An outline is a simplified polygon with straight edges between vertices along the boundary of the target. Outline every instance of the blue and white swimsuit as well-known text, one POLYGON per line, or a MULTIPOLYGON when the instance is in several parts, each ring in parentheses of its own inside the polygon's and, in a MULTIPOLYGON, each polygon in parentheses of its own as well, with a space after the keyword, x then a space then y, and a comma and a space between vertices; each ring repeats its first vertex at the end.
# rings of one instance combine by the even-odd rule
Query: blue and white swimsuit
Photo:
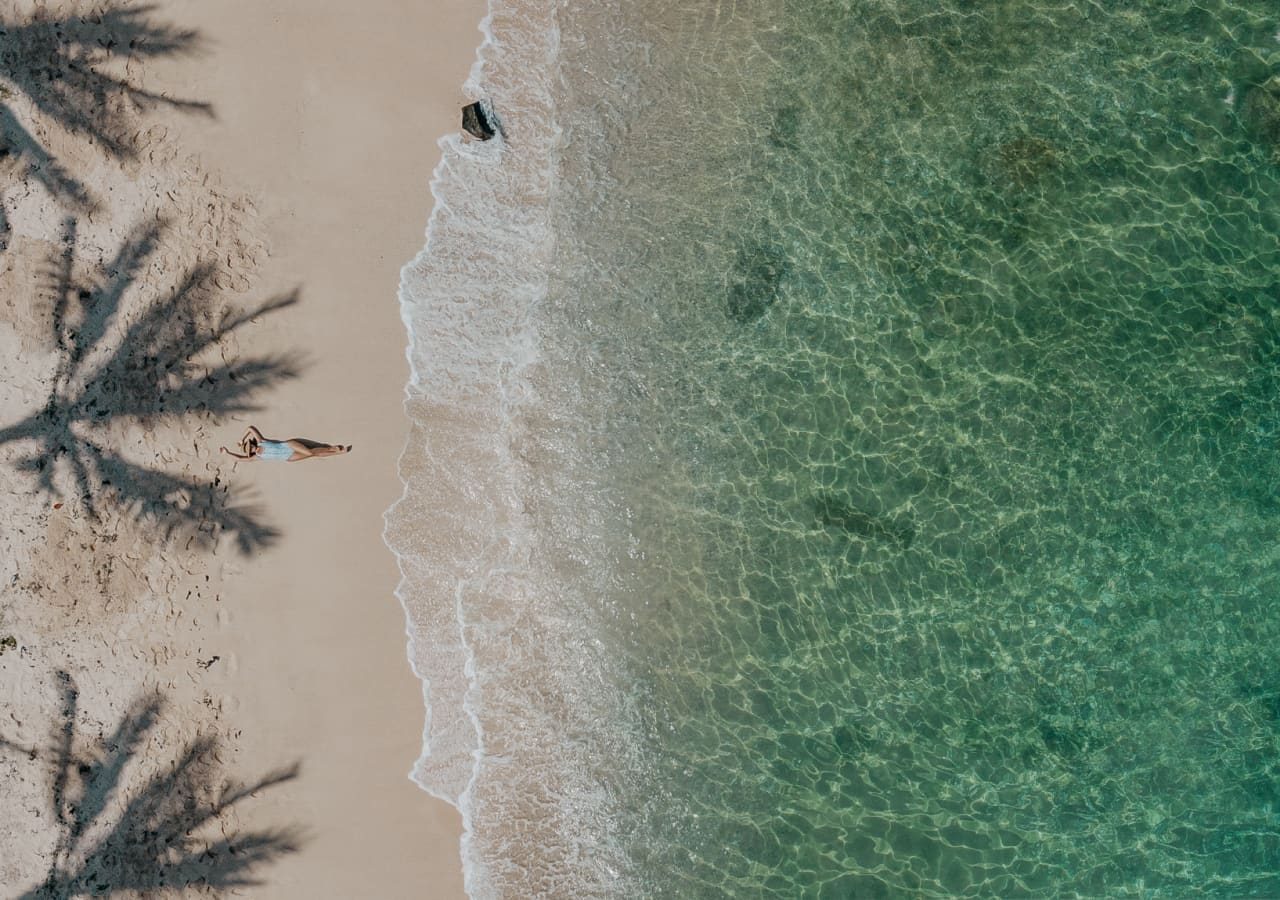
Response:
POLYGON ((295 451, 285 442, 265 440, 259 442, 259 451, 257 455, 261 460, 289 460, 295 451))

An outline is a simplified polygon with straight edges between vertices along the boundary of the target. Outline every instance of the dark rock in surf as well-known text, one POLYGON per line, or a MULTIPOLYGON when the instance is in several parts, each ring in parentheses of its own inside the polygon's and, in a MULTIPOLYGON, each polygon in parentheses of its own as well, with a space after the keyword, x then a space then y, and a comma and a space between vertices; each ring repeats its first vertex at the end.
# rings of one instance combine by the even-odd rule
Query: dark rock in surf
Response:
POLYGON ((475 102, 463 108, 462 113, 462 127, 465 132, 482 141, 486 141, 492 138, 496 133, 480 102, 475 102))

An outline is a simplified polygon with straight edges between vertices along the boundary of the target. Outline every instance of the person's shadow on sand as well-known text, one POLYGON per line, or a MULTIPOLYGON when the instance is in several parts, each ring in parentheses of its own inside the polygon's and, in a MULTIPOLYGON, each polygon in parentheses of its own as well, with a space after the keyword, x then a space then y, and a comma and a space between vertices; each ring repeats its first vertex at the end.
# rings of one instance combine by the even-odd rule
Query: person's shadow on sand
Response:
POLYGON ((47 748, 28 748, 0 737, 0 750, 21 753, 31 761, 50 765, 50 812, 58 831, 46 879, 19 896, 18 900, 51 900, 81 896, 104 896, 124 892, 176 892, 199 887, 224 890, 261 883, 256 873, 282 856, 299 849, 301 838, 295 828, 239 832, 227 830, 227 814, 250 796, 298 777, 298 763, 247 785, 226 777, 219 757, 222 750, 217 739, 205 734, 173 750, 177 758, 142 777, 129 774, 149 762, 141 755, 162 715, 164 703, 158 694, 143 695, 134 701, 112 734, 92 739, 75 731, 79 692, 69 674, 58 672, 62 693, 62 719, 47 748))
POLYGON ((255 396, 279 381, 297 376, 301 365, 292 353, 227 361, 220 352, 223 341, 256 318, 295 305, 298 291, 270 299, 248 311, 218 302, 211 284, 212 267, 201 265, 187 272, 171 292, 147 300, 124 302, 162 239, 163 225, 149 224, 135 229, 110 263, 88 275, 77 275, 74 257, 76 221, 66 220, 61 253, 49 261, 45 287, 53 303, 47 328, 60 357, 49 396, 41 409, 0 430, 0 444, 22 447, 15 461, 17 468, 34 476, 42 490, 56 497, 78 500, 91 519, 99 519, 99 504, 109 502, 164 539, 181 536, 212 546, 221 534, 232 534, 242 554, 270 545, 280 535, 263 521, 256 507, 237 503, 230 487, 139 465, 124 458, 107 442, 106 425, 132 423, 148 429, 198 415, 227 416, 256 410, 255 396))

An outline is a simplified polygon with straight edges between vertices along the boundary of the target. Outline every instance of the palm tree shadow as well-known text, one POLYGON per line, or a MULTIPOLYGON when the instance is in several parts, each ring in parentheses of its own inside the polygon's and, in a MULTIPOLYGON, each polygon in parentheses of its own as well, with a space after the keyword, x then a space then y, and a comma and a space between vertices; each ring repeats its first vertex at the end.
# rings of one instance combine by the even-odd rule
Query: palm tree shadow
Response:
POLYGON ((24 447, 15 461, 18 469, 35 477, 41 490, 62 500, 70 492, 95 521, 107 502, 166 541, 183 536, 203 547, 213 547, 222 534, 231 534, 242 554, 270 545, 280 534, 262 521, 260 509, 246 503, 218 478, 211 483, 130 462, 106 444, 106 430, 113 423, 134 423, 148 429, 195 415, 225 416, 259 409, 254 400, 261 391, 298 374, 301 365, 295 354, 266 355, 229 361, 222 343, 250 321, 296 304, 298 291, 275 297, 249 310, 224 305, 216 311, 211 265, 196 265, 167 293, 140 303, 124 303, 163 237, 162 222, 135 228, 113 260, 91 276, 77 276, 75 262, 76 220, 64 221, 62 249, 48 261, 43 278, 52 302, 50 343, 60 351, 52 386, 44 407, 0 431, 0 445, 16 443, 24 447))
MULTIPOLYGON (((200 38, 196 31, 175 28, 152 20, 153 6, 126 6, 111 1, 104 6, 82 10, 83 14, 55 17, 42 8, 27 16, 0 15, 0 100, 10 100, 16 92, 24 95, 39 114, 117 157, 132 159, 131 124, 137 116, 161 107, 212 115, 212 107, 206 103, 172 98, 143 89, 105 69, 114 61, 127 57, 146 59, 191 54, 200 48, 200 38)), ((21 122, 7 103, 0 102, 0 155, 16 159, 26 175, 33 178, 76 211, 85 212, 93 206, 87 187, 65 171, 21 122)))
POLYGON ((160 695, 141 696, 135 700, 111 735, 89 740, 75 731, 79 692, 69 674, 58 672, 62 693, 61 719, 45 752, 0 739, 0 746, 21 750, 31 759, 52 758, 50 805, 59 831, 47 876, 41 885, 22 894, 20 900, 44 900, 142 891, 177 892, 196 887, 227 889, 262 883, 255 875, 262 867, 299 848, 301 840, 296 828, 230 832, 226 816, 249 796, 297 777, 300 768, 297 762, 248 785, 225 777, 219 755, 222 749, 217 738, 203 734, 186 744, 173 762, 143 778, 126 779, 130 766, 140 763, 151 732, 160 720, 164 705, 160 695))
MULTIPOLYGON (((92 211, 95 205, 87 187, 64 169, 50 153, 35 139, 7 105, 0 103, 0 159, 16 160, 21 168, 22 177, 32 179, 40 184, 53 196, 77 211, 84 212, 92 211)), ((0 225, 0 235, 7 246, 10 227, 6 215, 0 225)))

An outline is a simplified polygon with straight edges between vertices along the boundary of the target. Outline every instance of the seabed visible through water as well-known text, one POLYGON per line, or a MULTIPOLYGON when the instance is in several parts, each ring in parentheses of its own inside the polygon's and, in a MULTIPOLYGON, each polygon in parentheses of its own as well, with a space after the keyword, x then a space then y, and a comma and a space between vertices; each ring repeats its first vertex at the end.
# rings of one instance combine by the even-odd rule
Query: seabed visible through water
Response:
POLYGON ((635 895, 659 897, 1248 896, 1280 895, 1280 571, 1276 541, 1280 479, 1280 14, 1271 2, 1066 3, 812 0, 729 4, 567 4, 561 8, 556 119, 565 140, 549 216, 556 240, 547 293, 535 306, 542 359, 521 451, 540 461, 529 516, 558 587, 537 609, 587 626, 606 666, 585 674, 623 718, 580 723, 565 745, 612 754, 580 772, 576 795, 597 798, 577 847, 605 855, 635 895))

